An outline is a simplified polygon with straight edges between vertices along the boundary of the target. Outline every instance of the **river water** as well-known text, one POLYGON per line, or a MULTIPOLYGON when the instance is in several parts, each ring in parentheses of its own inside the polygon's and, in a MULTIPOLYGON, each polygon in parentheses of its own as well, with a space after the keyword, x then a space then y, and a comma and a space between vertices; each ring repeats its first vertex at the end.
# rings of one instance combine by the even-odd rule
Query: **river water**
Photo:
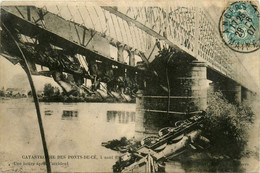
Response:
MULTIPOLYGON (((42 118, 45 131, 47 145, 51 159, 52 169, 53 172, 112 172, 112 166, 116 161, 120 153, 101 146, 101 143, 107 141, 114 139, 119 139, 124 136, 128 138, 134 137, 135 119, 135 104, 119 103, 40 103, 42 118)), ((0 104, 0 172, 44 172, 46 169, 44 163, 43 152, 38 123, 33 101, 30 99, 15 99, 5 100, 1 99, 0 104)), ((172 161, 166 163, 166 172, 200 172, 211 171, 215 172, 232 171, 230 172, 245 170, 241 168, 241 163, 234 166, 233 162, 227 162, 232 169, 227 168, 222 170, 218 169, 219 165, 223 164, 223 162, 215 163, 207 166, 208 162, 204 160, 199 162, 189 160, 188 162, 172 161)), ((248 164, 246 158, 243 162, 248 164)), ((194 157, 197 159, 200 155, 194 157)))

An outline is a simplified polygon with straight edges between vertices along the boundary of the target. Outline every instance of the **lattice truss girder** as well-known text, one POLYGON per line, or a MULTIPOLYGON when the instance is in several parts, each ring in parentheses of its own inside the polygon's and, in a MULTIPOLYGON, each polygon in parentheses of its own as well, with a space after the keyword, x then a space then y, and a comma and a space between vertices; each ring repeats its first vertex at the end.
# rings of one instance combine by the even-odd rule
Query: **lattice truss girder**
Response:
MULTIPOLYGON (((126 46, 130 50, 140 51, 140 52, 144 53, 151 50, 158 40, 165 47, 174 45, 178 48, 186 52, 201 61, 205 61, 207 65, 243 85, 248 88, 252 88, 253 84, 245 68, 239 63, 237 63, 238 59, 235 54, 231 52, 228 48, 224 46, 218 35, 216 24, 212 22, 208 13, 203 9, 198 8, 174 7, 115 7, 117 8, 107 7, 76 5, 58 5, 46 5, 41 8, 43 12, 50 12, 66 20, 79 24, 79 25, 98 32, 112 43, 119 43, 126 46)), ((43 24, 39 26, 44 26, 44 20, 32 19, 39 23, 43 24)), ((84 38, 78 38, 79 43, 82 43, 84 38)))

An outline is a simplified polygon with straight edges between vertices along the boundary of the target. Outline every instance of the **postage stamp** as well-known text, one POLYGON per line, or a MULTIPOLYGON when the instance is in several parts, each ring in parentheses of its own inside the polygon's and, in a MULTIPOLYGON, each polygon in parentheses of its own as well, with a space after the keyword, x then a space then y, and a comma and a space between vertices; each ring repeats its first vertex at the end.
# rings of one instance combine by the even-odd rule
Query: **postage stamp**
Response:
POLYGON ((219 22, 219 31, 222 38, 225 44, 231 49, 237 52, 244 53, 248 53, 253 52, 259 49, 260 45, 259 38, 259 16, 258 7, 250 1, 238 1, 230 4, 223 12, 221 16, 219 22))

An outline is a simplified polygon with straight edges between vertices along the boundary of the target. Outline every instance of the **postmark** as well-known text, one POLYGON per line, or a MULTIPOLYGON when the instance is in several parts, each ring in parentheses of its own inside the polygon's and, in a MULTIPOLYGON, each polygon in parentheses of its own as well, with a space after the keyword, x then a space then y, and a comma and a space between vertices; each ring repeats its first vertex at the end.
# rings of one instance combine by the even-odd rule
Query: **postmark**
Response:
POLYGON ((223 12, 220 18, 219 23, 219 30, 221 37, 225 44, 231 49, 237 52, 244 53, 248 53, 256 51, 260 48, 259 31, 259 16, 258 7, 250 1, 237 1, 239 2, 234 2, 229 5, 223 12))

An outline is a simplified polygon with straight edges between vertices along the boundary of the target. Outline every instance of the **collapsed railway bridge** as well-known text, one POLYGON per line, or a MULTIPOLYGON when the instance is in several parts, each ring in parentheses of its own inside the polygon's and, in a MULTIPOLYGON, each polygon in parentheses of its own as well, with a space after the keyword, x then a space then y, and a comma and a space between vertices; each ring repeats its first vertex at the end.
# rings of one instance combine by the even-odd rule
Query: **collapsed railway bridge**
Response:
POLYGON ((108 94, 112 97, 124 97, 127 101, 136 98, 136 136, 149 132, 148 127, 151 122, 156 123, 160 126, 168 121, 168 117, 176 117, 180 118, 197 113, 206 109, 207 105, 207 94, 208 80, 212 81, 211 86, 215 90, 221 90, 227 99, 232 102, 238 103, 256 93, 256 85, 248 72, 234 52, 224 45, 217 30, 217 25, 204 8, 176 6, 168 7, 119 7, 101 6, 65 5, 21 6, 1 6, 1 55, 13 63, 22 63, 21 53, 11 38, 15 39, 27 60, 32 74, 52 77, 62 88, 65 93, 77 92, 90 94, 97 91, 105 98, 108 94))

